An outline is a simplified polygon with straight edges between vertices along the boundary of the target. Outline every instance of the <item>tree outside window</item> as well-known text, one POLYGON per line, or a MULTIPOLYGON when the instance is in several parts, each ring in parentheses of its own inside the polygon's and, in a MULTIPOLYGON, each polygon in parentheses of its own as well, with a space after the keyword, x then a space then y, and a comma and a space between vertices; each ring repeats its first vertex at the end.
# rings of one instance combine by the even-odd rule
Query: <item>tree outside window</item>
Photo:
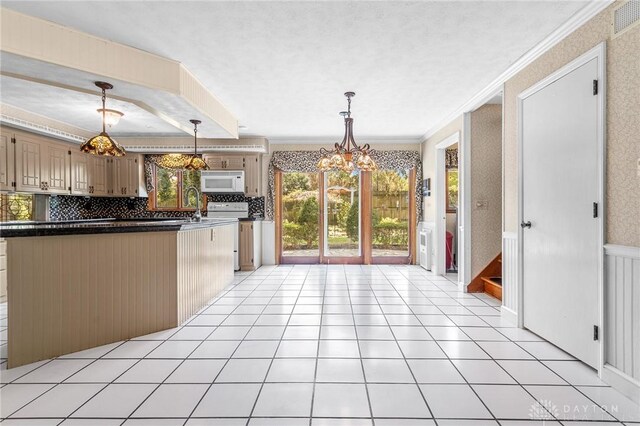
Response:
POLYGON ((154 170, 155 190, 153 195, 151 208, 155 210, 195 210, 197 194, 192 190, 187 197, 187 189, 192 186, 200 190, 200 171, 178 171, 166 169, 154 165, 154 170))

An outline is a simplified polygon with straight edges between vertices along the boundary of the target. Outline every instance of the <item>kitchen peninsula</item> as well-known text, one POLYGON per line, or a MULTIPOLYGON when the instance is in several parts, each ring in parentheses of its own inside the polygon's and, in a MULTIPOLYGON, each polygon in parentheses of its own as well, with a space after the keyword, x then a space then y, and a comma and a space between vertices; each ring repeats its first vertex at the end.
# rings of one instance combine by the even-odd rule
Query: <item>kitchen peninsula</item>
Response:
POLYGON ((177 326, 199 310, 233 280, 233 236, 235 219, 194 221, 172 220, 78 221, 40 224, 0 225, 0 235, 7 243, 8 303, 8 364, 9 368, 167 329, 177 326))

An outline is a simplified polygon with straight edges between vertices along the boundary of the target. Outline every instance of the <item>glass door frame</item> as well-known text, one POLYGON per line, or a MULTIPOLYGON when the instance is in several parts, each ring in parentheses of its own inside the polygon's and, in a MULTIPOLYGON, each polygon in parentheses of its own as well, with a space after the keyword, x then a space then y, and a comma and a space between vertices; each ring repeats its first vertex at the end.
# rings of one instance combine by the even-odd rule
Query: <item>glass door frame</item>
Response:
POLYGON ((319 222, 318 227, 319 231, 319 256, 283 256, 282 235, 282 223, 283 219, 282 204, 282 190, 283 170, 274 169, 274 208, 276 260, 278 264, 385 264, 415 264, 417 223, 416 216, 417 212, 416 205, 416 171, 415 167, 408 170, 409 174, 409 244, 407 256, 373 256, 373 234, 372 213, 373 203, 372 172, 360 172, 359 208, 360 212, 360 256, 328 256, 324 255, 325 241, 325 177, 324 173, 319 172, 318 185, 319 222))

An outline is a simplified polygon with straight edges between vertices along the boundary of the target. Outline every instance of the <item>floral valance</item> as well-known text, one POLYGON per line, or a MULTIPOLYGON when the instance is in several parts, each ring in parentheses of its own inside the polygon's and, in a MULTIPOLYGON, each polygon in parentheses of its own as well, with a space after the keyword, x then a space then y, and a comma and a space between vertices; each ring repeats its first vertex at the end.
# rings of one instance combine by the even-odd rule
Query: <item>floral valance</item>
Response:
POLYGON ((457 169, 458 167, 458 149, 456 148, 445 149, 445 165, 446 169, 457 169))
MULTIPOLYGON (((265 209, 266 218, 274 219, 275 189, 274 178, 276 169, 288 172, 303 172, 310 173, 317 172, 316 165, 322 155, 317 151, 276 151, 272 155, 268 171, 268 190, 265 209)), ((404 170, 416 169, 416 189, 415 193, 417 210, 416 220, 421 220, 422 214, 422 165, 420 154, 415 151, 393 151, 375 151, 371 153, 371 156, 377 164, 379 169, 404 170)))

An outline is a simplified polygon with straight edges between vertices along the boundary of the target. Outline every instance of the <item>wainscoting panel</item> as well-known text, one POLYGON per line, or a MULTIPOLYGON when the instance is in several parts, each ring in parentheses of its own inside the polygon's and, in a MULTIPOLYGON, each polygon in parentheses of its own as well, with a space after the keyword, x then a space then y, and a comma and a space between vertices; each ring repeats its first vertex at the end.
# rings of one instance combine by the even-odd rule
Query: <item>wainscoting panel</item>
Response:
POLYGON ((605 362, 636 381, 640 384, 640 248, 611 245, 605 245, 605 362))
POLYGON ((518 246, 517 233, 504 232, 502 246, 502 278, 503 293, 502 306, 508 310, 511 314, 516 314, 518 309, 518 293, 517 289, 518 283, 518 246))

